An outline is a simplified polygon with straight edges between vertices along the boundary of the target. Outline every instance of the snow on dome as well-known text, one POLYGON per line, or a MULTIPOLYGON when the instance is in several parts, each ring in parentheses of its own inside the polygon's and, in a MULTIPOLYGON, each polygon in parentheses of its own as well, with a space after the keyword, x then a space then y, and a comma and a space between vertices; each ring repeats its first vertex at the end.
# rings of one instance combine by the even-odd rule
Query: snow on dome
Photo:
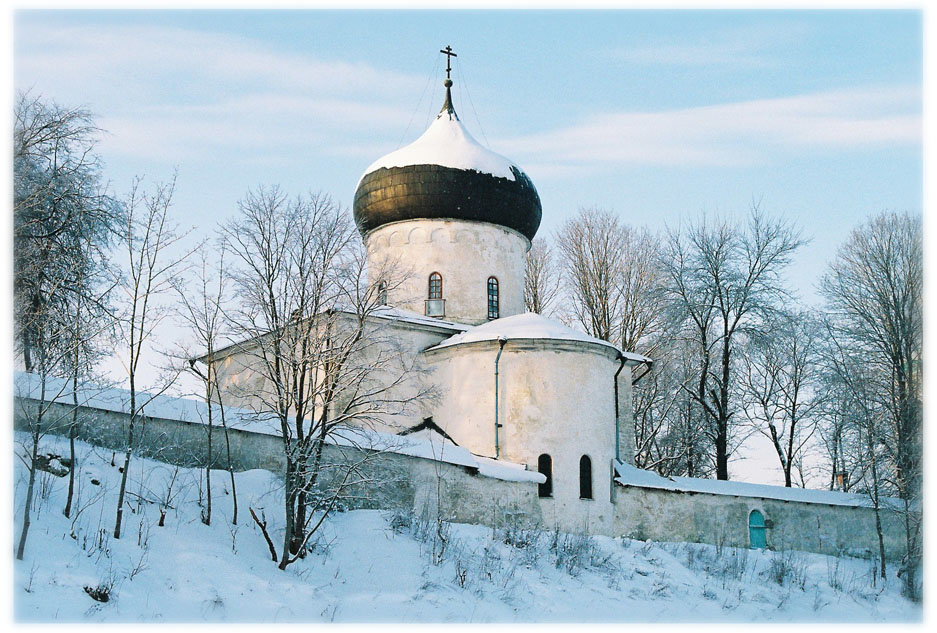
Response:
POLYGON ((382 168, 405 167, 415 165, 437 165, 451 168, 476 171, 515 181, 515 176, 511 168, 521 171, 515 164, 508 159, 482 146, 469 133, 455 114, 444 110, 423 134, 416 141, 377 160, 367 168, 359 181, 358 186, 366 175, 382 168))
MULTIPOLYGON (((447 339, 430 349, 436 350, 461 344, 502 339, 541 339, 582 342, 606 346, 618 351, 616 346, 608 342, 572 329, 559 322, 535 313, 528 312, 523 314, 497 319, 475 327, 447 339)), ((638 354, 622 352, 626 359, 637 362, 649 362, 648 358, 638 354)))

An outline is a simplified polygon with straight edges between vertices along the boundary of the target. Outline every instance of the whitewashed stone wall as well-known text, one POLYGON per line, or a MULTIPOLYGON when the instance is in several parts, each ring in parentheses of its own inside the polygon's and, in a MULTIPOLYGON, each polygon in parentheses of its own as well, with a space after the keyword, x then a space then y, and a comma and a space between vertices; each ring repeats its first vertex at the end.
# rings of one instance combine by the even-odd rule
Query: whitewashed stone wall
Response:
MULTIPOLYGON (((498 526, 509 520, 549 528, 556 524, 565 530, 670 542, 697 542, 749 547, 747 518, 752 509, 759 509, 771 525, 767 530, 767 547, 777 550, 792 549, 829 554, 877 554, 878 546, 873 509, 745 497, 657 490, 614 485, 611 520, 594 520, 587 527, 557 515, 562 499, 538 500, 536 483, 504 481, 472 474, 460 466, 396 454, 381 454, 374 464, 384 485, 371 491, 362 507, 409 510, 434 515, 437 511, 448 520, 498 526)), ((150 417, 136 440, 136 454, 186 466, 200 466, 206 462, 206 427, 200 424, 150 417)), ((234 430, 230 432, 233 465, 236 470, 260 468, 283 473, 281 439, 270 435, 234 430)), ((127 414, 81 407, 78 438, 117 451, 126 447, 127 414)), ((898 560, 904 553, 903 525, 899 514, 883 511, 882 517, 887 559, 898 560)), ((48 433, 64 435, 71 418, 70 405, 50 404, 44 427, 48 433)), ((25 431, 38 403, 14 396, 14 428, 25 431)), ((341 459, 343 447, 328 447, 330 461, 341 459)), ((224 467, 222 451, 215 450, 215 467, 224 467)), ((580 512, 578 516, 598 517, 598 513, 580 512)))
MULTIPOLYGON (((766 529, 766 545, 773 550, 801 550, 833 555, 845 553, 879 555, 874 510, 865 508, 736 496, 659 490, 615 485, 614 534, 644 540, 679 542, 699 542, 741 547, 750 547, 748 520, 752 510, 760 510, 770 527, 766 529)), ((881 514, 887 559, 899 560, 905 551, 904 530, 900 515, 884 509, 881 514)))
POLYGON ((513 230, 486 223, 455 220, 418 219, 393 223, 375 229, 366 238, 370 270, 378 270, 385 266, 399 269, 405 278, 402 283, 388 290, 388 305, 424 314, 430 273, 439 272, 443 280, 443 295, 447 320, 474 325, 488 321, 487 283, 490 276, 495 276, 499 281, 500 317, 525 313, 524 286, 526 255, 531 243, 523 236, 513 230))
MULTIPOLYGON (((357 469, 375 473, 367 489, 351 490, 358 499, 354 507, 409 511, 416 515, 439 516, 451 521, 499 526, 507 522, 534 526, 542 523, 537 498, 537 483, 506 481, 473 473, 458 465, 393 453, 376 453, 362 466, 365 451, 355 448, 325 445, 325 461, 332 464, 355 463, 357 469)), ((136 424, 133 454, 187 467, 200 467, 207 463, 207 425, 160 418, 147 418, 145 424, 136 424)), ((233 469, 238 472, 261 467, 281 475, 286 468, 281 438, 271 435, 231 429, 229 433, 233 469)), ((119 452, 126 448, 128 414, 85 407, 80 407, 78 439, 119 452)), ((47 408, 43 427, 48 434, 67 435, 73 407, 63 404, 50 404, 47 408)), ((38 405, 36 401, 16 397, 14 407, 14 425, 17 430, 28 430, 27 416, 33 415, 38 405)), ((214 428, 214 468, 227 468, 226 454, 223 448, 223 429, 214 428)))

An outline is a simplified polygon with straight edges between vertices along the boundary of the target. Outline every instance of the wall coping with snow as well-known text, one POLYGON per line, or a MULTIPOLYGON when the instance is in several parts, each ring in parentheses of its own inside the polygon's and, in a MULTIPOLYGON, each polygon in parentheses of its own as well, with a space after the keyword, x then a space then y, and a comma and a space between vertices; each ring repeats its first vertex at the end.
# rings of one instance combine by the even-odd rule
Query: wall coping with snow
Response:
MULTIPOLYGON (((868 508, 873 508, 872 500, 864 495, 837 491, 797 488, 743 482, 681 477, 663 477, 654 472, 637 468, 628 464, 616 463, 616 482, 622 486, 672 491, 677 492, 778 500, 789 502, 868 508)), ((880 506, 892 509, 898 509, 902 507, 900 499, 880 497, 880 506)))
MULTIPOLYGON (((334 430, 327 440, 326 444, 392 453, 451 464, 471 469, 483 476, 513 482, 544 483, 545 477, 538 472, 527 470, 525 466, 475 455, 438 434, 428 431, 403 436, 352 427, 347 427, 334 430)), ((166 395, 153 395, 143 392, 137 392, 137 402, 142 403, 141 416, 207 426, 208 406, 202 401, 166 395)), ((84 385, 77 390, 77 402, 79 407, 129 414, 129 391, 120 388, 84 385)), ((279 422, 272 414, 225 406, 225 420, 228 429, 282 438, 279 422)), ((41 378, 35 374, 17 371, 14 377, 14 397, 39 401, 41 397, 41 378)), ((73 395, 70 381, 47 376, 44 401, 73 406, 73 395)), ((214 419, 220 420, 219 407, 212 405, 214 419)))

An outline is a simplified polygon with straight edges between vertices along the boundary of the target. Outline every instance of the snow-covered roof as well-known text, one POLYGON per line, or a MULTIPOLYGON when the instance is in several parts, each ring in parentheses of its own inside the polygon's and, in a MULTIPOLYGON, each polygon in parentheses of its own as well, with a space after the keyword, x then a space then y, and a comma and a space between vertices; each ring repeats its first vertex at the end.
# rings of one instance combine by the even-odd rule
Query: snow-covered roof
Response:
POLYGON ((471 328, 470 325, 449 321, 427 316, 414 312, 394 307, 384 306, 373 311, 372 316, 393 321, 397 321, 426 326, 449 329, 463 332, 471 328))
MULTIPOLYGON (((429 349, 436 350, 462 344, 503 339, 508 340, 551 340, 580 342, 604 346, 619 351, 615 345, 570 328, 557 321, 532 312, 496 319, 470 329, 447 339, 429 349)), ((648 357, 628 352, 621 352, 626 359, 638 363, 651 361, 648 357)))
MULTIPOLYGON (((465 331, 472 326, 452 321, 448 321, 422 315, 418 313, 388 306, 380 306, 371 311, 370 317, 391 321, 395 321, 456 331, 465 331)), ((231 343, 222 347, 214 352, 214 358, 220 358, 230 351, 246 344, 255 339, 249 338, 244 340, 231 343)), ((329 310, 324 310, 310 318, 315 318, 329 311, 342 314, 355 315, 355 308, 339 305, 329 310)), ((207 358, 208 354, 203 354, 194 360, 202 360, 207 358)))
POLYGON ((512 161, 482 146, 469 133, 455 114, 443 110, 427 130, 414 142, 384 156, 373 163, 366 169, 362 177, 381 168, 405 167, 413 165, 437 165, 451 168, 476 171, 511 180, 516 180, 512 168, 520 170, 512 161))
MULTIPOLYGON (((438 461, 475 469, 482 475, 502 480, 544 483, 545 477, 538 472, 526 470, 524 466, 476 456, 436 433, 425 431, 404 436, 353 427, 345 427, 331 432, 326 442, 335 445, 383 451, 438 461)), ((137 406, 143 405, 142 414, 150 418, 159 418, 207 425, 208 406, 200 400, 164 395, 151 396, 143 392, 137 392, 137 406)), ((83 385, 77 391, 77 401, 80 406, 122 413, 129 413, 129 391, 121 388, 83 385)), ((280 437, 281 433, 279 421, 270 413, 260 413, 241 408, 224 407, 227 428, 280 437)), ((16 371, 14 378, 14 397, 40 399, 41 381, 39 375, 16 371)), ((45 400, 72 406, 72 391, 70 381, 47 376, 45 400)), ((213 404, 216 424, 220 421, 217 407, 213 404)))
MULTIPOLYGON (((682 477, 663 477, 654 472, 637 468, 628 464, 616 463, 616 482, 624 486, 684 492, 743 497, 771 499, 807 503, 857 507, 872 507, 871 500, 865 495, 826 490, 796 488, 743 482, 682 477)), ((882 498, 883 505, 895 504, 899 500, 882 498)))

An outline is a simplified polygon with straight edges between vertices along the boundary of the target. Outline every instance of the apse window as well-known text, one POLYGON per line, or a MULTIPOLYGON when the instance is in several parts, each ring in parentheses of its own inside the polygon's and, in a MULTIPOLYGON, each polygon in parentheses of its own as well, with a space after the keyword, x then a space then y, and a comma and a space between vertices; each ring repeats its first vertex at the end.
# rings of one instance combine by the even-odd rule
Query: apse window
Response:
POLYGON ((580 499, 593 499, 592 482, 592 467, 591 460, 587 455, 583 455, 580 460, 580 499))
POLYGON ((382 306, 387 306, 387 285, 386 281, 380 281, 378 285, 378 304, 382 306))
POLYGON ((488 306, 488 320, 499 319, 499 286, 497 278, 492 276, 488 280, 487 284, 488 306))
POLYGON ((538 459, 538 472, 544 475, 546 479, 543 483, 539 484, 538 491, 539 497, 544 498, 552 497, 552 460, 549 454, 541 454, 538 459))

